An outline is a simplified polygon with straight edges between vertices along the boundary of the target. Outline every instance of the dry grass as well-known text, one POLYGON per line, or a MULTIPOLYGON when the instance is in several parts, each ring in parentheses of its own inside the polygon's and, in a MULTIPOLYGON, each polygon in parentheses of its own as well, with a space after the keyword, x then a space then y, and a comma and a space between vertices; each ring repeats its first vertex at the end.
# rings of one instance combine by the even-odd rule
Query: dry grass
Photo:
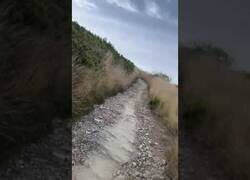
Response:
POLYGON ((177 137, 173 137, 173 138, 170 142, 170 143, 167 148, 166 157, 166 158, 168 165, 165 173, 166 173, 167 176, 174 180, 177 180, 178 178, 178 161, 179 163, 178 158, 178 137, 176 136, 177 137))
POLYGON ((159 101, 157 106, 155 107, 155 111, 160 115, 165 125, 177 133, 178 129, 178 88, 177 86, 172 84, 166 80, 160 77, 156 77, 152 75, 144 73, 143 73, 142 77, 149 85, 149 94, 152 100, 156 100, 159 101))
POLYGON ((168 164, 165 172, 168 177, 172 179, 178 179, 178 87, 172 84, 164 78, 155 76, 141 71, 140 77, 148 83, 149 87, 149 95, 151 100, 150 103, 153 110, 160 118, 164 124, 165 124, 169 131, 169 136, 171 137, 166 148, 166 160, 168 164))
POLYGON ((94 104, 101 103, 107 96, 111 96, 119 91, 126 89, 135 79, 137 76, 137 69, 132 73, 127 73, 121 65, 116 65, 112 62, 113 58, 111 53, 107 53, 103 65, 103 69, 90 69, 83 66, 78 66, 73 63, 72 72, 73 72, 72 97, 73 112, 73 116, 76 117, 83 114, 88 112, 94 104))

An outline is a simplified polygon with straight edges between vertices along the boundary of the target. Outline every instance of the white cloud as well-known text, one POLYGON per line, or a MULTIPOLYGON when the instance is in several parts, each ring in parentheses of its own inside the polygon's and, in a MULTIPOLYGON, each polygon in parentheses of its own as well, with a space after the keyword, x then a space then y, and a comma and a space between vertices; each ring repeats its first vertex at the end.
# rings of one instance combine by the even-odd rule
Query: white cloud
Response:
MULTIPOLYGON (((153 1, 147 1, 146 3, 146 7, 145 11, 148 16, 161 20, 165 21, 166 22, 176 26, 178 25, 178 21, 177 18, 171 17, 168 12, 161 12, 161 10, 157 3, 156 3, 153 1)), ((170 0, 166 0, 169 2, 170 2, 170 0)))
POLYGON ((162 15, 160 13, 160 9, 158 5, 153 1, 147 1, 146 6, 146 11, 147 15, 158 19, 162 19, 162 15))
POLYGON ((93 4, 95 3, 88 1, 90 0, 74 0, 77 5, 82 8, 91 9, 96 9, 97 8, 96 4, 93 4))
POLYGON ((146 13, 147 15, 158 19, 162 19, 162 15, 160 13, 160 9, 159 7, 155 2, 151 1, 147 1, 146 6, 146 13))
POLYGON ((109 4, 113 4, 128 11, 134 12, 138 12, 138 9, 132 4, 131 0, 106 0, 109 4))

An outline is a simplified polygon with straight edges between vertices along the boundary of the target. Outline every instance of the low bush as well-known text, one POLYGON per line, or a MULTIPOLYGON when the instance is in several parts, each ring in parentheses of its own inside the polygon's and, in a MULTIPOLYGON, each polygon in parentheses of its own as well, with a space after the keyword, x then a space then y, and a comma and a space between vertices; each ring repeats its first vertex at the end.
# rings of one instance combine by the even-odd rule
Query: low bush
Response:
POLYGON ((160 107, 161 105, 161 100, 157 97, 153 97, 150 101, 149 103, 152 110, 153 109, 154 110, 160 107))

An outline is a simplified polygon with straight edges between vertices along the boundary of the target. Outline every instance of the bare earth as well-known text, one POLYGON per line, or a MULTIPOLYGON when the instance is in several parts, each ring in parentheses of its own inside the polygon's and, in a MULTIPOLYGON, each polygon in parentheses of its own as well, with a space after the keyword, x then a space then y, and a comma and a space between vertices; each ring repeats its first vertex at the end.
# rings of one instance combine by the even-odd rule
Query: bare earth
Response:
POLYGON ((167 131, 161 123, 152 114, 148 106, 148 92, 146 82, 139 80, 126 91, 108 99, 101 105, 95 106, 94 110, 88 115, 83 117, 74 124, 72 128, 72 180, 107 180, 138 179, 152 179, 156 180, 165 179, 169 179, 166 174, 166 169, 168 165, 165 159, 166 148, 170 140, 167 131))

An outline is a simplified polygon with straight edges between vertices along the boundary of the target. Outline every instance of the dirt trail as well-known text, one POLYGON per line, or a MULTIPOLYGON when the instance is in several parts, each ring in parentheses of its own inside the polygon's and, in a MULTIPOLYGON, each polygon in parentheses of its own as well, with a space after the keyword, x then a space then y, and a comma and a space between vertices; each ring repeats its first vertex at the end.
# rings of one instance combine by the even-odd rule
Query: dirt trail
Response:
POLYGON ((89 180, 134 179, 168 179, 164 173, 167 165, 165 158, 166 147, 169 140, 166 129, 154 118, 148 106, 148 95, 147 86, 144 81, 139 80, 123 93, 107 99, 104 104, 97 106, 91 113, 75 123, 72 130, 73 136, 72 144, 73 146, 72 159, 73 163, 72 172, 73 180, 89 180))

